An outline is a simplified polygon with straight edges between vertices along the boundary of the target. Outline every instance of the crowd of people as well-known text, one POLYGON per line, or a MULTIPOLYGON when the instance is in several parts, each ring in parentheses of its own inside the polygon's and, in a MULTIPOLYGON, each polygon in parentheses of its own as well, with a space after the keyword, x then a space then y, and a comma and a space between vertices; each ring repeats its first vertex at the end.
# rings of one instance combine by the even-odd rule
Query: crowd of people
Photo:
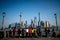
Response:
MULTIPOLYGON (((18 37, 42 37, 42 35, 41 28, 37 28, 36 30, 32 28, 31 28, 24 30, 24 28, 22 29, 18 29, 17 31, 18 37)), ((17 27, 13 28, 12 32, 10 28, 9 35, 8 34, 9 38, 12 34, 12 37, 15 37, 16 35, 16 28, 17 27)), ((50 32, 50 29, 48 28, 49 29, 45 28, 44 30, 45 34, 45 37, 49 36, 50 32)), ((53 27, 52 32, 52 37, 55 37, 56 34, 53 27)))

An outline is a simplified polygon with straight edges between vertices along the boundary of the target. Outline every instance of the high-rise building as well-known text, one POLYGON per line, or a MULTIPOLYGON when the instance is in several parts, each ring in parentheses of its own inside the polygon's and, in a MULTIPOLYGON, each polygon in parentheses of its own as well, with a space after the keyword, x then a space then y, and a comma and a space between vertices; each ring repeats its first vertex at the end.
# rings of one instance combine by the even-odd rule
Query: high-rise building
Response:
POLYGON ((23 28, 24 28, 24 24, 22 20, 22 12, 20 12, 20 27, 23 28))
POLYGON ((57 14, 55 12, 54 17, 55 15, 56 26, 57 31, 58 30, 58 26, 57 19, 57 14))
POLYGON ((20 25, 22 21, 22 13, 20 11, 20 25))
POLYGON ((45 27, 49 28, 50 26, 50 25, 49 21, 45 21, 44 26, 45 27))
POLYGON ((34 17, 34 28, 36 28, 37 24, 37 19, 38 18, 34 17))
POLYGON ((25 28, 23 21, 21 23, 21 28, 25 28))
POLYGON ((27 23, 27 19, 25 22, 25 28, 28 28, 27 23))
POLYGON ((40 26, 40 11, 38 14, 38 26, 40 26))
POLYGON ((31 18, 31 28, 33 28, 33 20, 31 18))
POLYGON ((44 27, 44 22, 42 21, 40 21, 40 26, 43 27, 44 27))

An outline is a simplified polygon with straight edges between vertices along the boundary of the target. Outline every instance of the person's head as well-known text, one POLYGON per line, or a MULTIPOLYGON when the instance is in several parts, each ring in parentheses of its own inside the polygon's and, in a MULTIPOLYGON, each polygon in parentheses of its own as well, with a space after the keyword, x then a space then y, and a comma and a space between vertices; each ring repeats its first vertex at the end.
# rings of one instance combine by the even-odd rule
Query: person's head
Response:
POLYGON ((17 29, 20 30, 20 28, 17 29))
POLYGON ((32 29, 33 29, 33 28, 32 27, 32 29))
POLYGON ((41 29, 40 26, 39 29, 41 29))
POLYGON ((16 28, 15 26, 14 28, 16 28))

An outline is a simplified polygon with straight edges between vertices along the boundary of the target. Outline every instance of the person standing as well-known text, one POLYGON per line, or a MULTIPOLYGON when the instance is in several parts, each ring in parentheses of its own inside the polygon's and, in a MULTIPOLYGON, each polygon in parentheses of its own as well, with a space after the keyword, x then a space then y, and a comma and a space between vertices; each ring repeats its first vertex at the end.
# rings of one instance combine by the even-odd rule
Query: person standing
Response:
POLYGON ((32 35, 34 38, 35 34, 35 31, 32 27, 32 35))
POLYGON ((47 28, 45 28, 45 35, 47 38, 47 28))
POLYGON ((29 33, 29 37, 32 37, 32 29, 29 29, 28 32, 29 33))
POLYGON ((18 29, 18 37, 20 37, 21 31, 22 30, 18 29))
POLYGON ((41 29, 39 27, 39 37, 41 37, 41 29))
POLYGON ((52 37, 55 37, 56 35, 56 34, 54 30, 54 27, 52 30, 52 37))
POLYGON ((48 27, 47 32, 48 37, 49 36, 50 30, 48 27))
POLYGON ((24 37, 24 27, 22 30, 22 37, 24 37))
POLYGON ((28 37, 28 29, 26 29, 26 37, 28 37))
POLYGON ((13 37, 15 37, 16 27, 14 27, 13 30, 13 37))
POLYGON ((39 38, 41 35, 41 29, 39 28, 37 28, 37 34, 39 38))
POLYGON ((11 37, 12 36, 12 32, 10 27, 9 33, 9 37, 11 37))

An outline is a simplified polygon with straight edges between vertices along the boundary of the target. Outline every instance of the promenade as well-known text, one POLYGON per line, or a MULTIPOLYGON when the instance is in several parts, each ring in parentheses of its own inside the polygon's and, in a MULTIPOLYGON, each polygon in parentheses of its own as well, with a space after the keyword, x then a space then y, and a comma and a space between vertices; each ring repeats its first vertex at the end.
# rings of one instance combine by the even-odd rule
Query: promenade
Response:
POLYGON ((6 38, 0 39, 1 40, 60 40, 60 38, 50 37, 42 37, 40 38, 6 38))

